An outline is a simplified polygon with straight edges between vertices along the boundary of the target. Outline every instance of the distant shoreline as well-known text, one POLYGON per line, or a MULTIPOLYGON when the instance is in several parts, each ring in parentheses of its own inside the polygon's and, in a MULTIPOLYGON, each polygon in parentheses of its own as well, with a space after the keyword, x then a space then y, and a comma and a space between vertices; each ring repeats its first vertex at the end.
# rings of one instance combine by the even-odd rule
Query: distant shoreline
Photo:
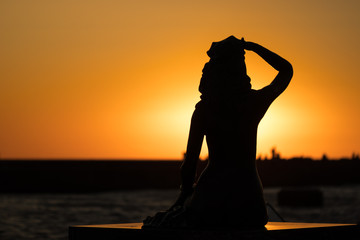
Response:
MULTIPOLYGON (((142 189, 172 189, 179 188, 180 182, 180 172, 181 160, 104 160, 68 159, 64 160, 58 159, 54 160, 36 159, 2 159, 0 163, 0 192, 19 192, 23 193, 30 192, 85 192, 142 189)), ((360 184, 360 160, 356 159, 324 160, 314 160, 307 158, 294 158, 286 160, 281 159, 261 160, 256 161, 259 174, 265 187, 277 186, 281 187, 292 186, 327 185, 360 184)), ((206 167, 207 161, 199 161, 198 174, 206 167)))

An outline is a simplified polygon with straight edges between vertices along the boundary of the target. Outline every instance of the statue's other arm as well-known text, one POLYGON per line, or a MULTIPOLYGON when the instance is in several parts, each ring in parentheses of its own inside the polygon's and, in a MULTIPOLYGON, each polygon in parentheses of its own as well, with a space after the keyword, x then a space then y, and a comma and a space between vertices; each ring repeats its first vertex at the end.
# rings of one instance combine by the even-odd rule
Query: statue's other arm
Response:
POLYGON ((183 206, 186 199, 192 194, 193 190, 193 186, 195 182, 196 178, 196 174, 197 164, 198 163, 204 136, 202 123, 201 122, 201 111, 198 107, 194 112, 192 117, 187 147, 186 155, 183 161, 181 168, 181 186, 180 188, 181 192, 176 202, 170 209, 172 209, 177 206, 183 206))

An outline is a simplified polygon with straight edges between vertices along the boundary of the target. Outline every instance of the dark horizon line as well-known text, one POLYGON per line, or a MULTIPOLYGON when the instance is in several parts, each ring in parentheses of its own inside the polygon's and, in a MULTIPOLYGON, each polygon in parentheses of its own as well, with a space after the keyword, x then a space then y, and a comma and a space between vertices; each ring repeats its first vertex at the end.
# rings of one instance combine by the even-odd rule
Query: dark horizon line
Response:
POLYGON ((150 159, 140 158, 75 158, 77 157, 71 158, 70 157, 64 158, 59 157, 53 158, 36 158, 30 157, 32 158, 0 158, 0 161, 182 161, 181 157, 180 159, 170 158, 167 159, 163 158, 148 158, 150 159))
MULTIPOLYGON (((183 159, 179 158, 178 159, 172 158, 167 159, 163 158, 148 158, 150 159, 142 158, 87 158, 0 158, 0 161, 120 161, 127 162, 125 161, 138 162, 150 162, 148 161, 156 162, 179 161, 183 161, 183 159)), ((283 160, 287 161, 305 159, 303 160, 322 161, 326 160, 330 161, 351 160, 360 160, 359 155, 354 155, 349 157, 329 158, 325 155, 320 158, 316 158, 305 156, 297 156, 288 158, 278 157, 264 157, 260 156, 255 159, 258 161, 272 161, 283 160)), ((207 158, 200 158, 200 161, 207 161, 207 158)))
MULTIPOLYGON (((22 160, 45 161, 50 160, 54 161, 59 160, 64 161, 62 160, 69 161, 100 161, 98 160, 105 161, 182 161, 185 156, 185 150, 183 153, 183 158, 118 158, 114 157, 108 158, 98 158, 92 157, 88 158, 68 157, 63 158, 61 157, 56 157, 52 158, 52 157, 47 158, 43 157, 22 157, 24 158, 14 157, 2 158, 0 154, 0 161, 5 160, 22 160)), ((309 159, 317 161, 320 160, 340 160, 351 159, 355 160, 360 159, 360 154, 355 151, 351 153, 350 157, 344 156, 338 157, 332 158, 334 157, 328 157, 328 153, 323 153, 321 158, 316 158, 312 156, 300 155, 295 155, 291 157, 282 157, 280 150, 279 152, 275 146, 270 149, 270 156, 267 154, 258 154, 255 160, 271 160, 273 159, 277 160, 282 159, 280 160, 303 159, 309 159)), ((204 158, 199 157, 200 160, 205 161, 208 159, 208 155, 204 158)))

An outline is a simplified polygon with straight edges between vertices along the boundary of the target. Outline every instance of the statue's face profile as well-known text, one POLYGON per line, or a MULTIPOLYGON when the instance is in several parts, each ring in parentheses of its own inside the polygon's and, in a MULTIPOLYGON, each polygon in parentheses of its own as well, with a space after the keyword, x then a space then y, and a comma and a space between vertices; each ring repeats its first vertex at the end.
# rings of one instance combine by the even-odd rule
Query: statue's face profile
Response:
POLYGON ((203 66, 204 67, 202 71, 203 73, 202 77, 206 77, 214 79, 218 79, 215 81, 221 81, 225 78, 232 79, 238 79, 235 81, 244 81, 248 82, 251 80, 247 74, 247 70, 244 55, 238 55, 240 56, 235 56, 209 59, 211 60, 203 66))

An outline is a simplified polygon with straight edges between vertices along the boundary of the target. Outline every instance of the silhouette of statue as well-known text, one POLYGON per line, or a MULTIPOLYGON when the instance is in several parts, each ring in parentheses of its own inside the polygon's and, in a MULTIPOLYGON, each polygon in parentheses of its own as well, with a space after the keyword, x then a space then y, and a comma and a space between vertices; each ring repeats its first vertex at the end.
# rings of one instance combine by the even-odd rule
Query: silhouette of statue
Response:
POLYGON ((186 228, 215 228, 264 227, 268 220, 262 185, 258 175, 255 162, 256 158, 257 126, 271 104, 287 87, 292 77, 293 73, 291 64, 281 57, 256 43, 250 42, 231 36, 222 41, 212 43, 211 49, 207 53, 211 60, 204 67, 199 89, 202 94, 200 102, 197 103, 192 117, 186 154, 185 158, 181 167, 181 191, 179 197, 169 210, 157 213, 154 217, 145 218, 143 227, 186 228), (251 89, 250 79, 247 74, 244 55, 246 50, 255 52, 269 64, 279 72, 271 84, 259 90, 251 89), (196 179, 196 168, 204 136, 208 145, 209 163, 198 179, 196 179))

